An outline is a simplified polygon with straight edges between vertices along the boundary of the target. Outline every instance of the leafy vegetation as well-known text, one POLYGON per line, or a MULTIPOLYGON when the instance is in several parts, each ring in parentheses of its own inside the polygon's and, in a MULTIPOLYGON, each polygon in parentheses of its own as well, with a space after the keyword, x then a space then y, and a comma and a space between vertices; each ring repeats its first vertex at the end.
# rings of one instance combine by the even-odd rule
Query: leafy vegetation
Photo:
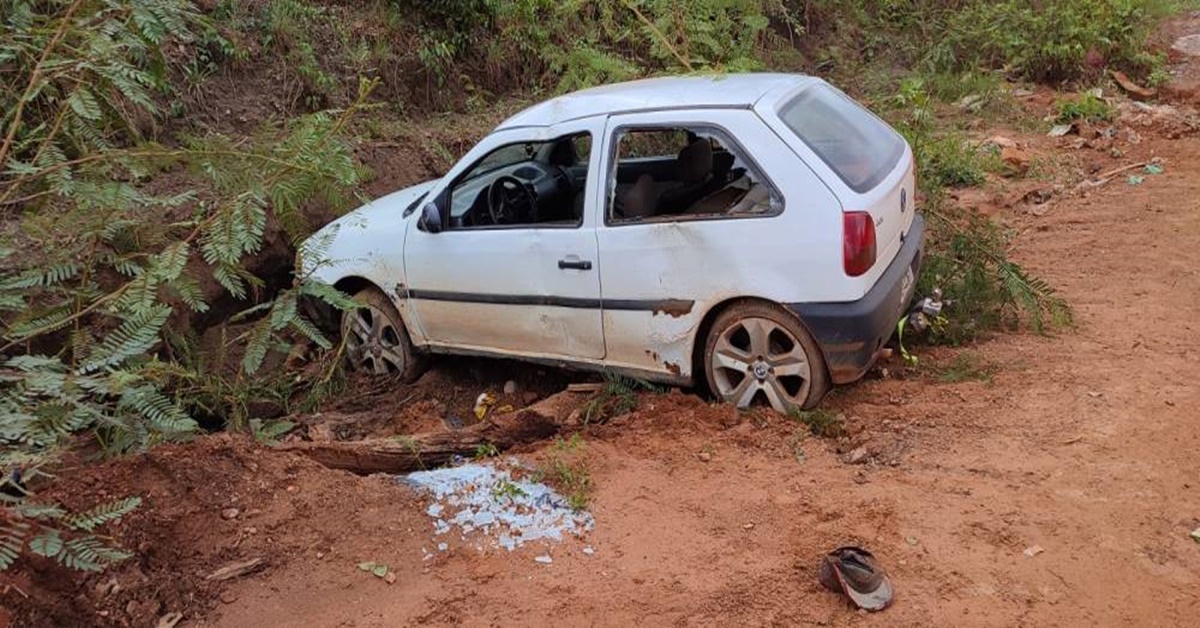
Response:
POLYGON ((72 513, 57 505, 36 504, 22 500, 6 500, 4 521, 0 523, 0 572, 7 570, 22 553, 28 552, 39 556, 53 559, 67 568, 85 572, 100 571, 109 565, 128 559, 132 554, 118 548, 92 532, 105 524, 119 519, 136 509, 141 503, 141 497, 133 497, 98 505, 84 512, 72 513))
POLYGON ((563 494, 571 508, 578 510, 585 509, 590 501, 594 487, 587 460, 587 444, 579 434, 574 434, 568 439, 557 439, 550 449, 548 457, 538 466, 533 478, 535 482, 545 482, 563 494))
POLYGON ((958 133, 939 129, 932 111, 936 104, 923 79, 906 79, 892 102, 891 118, 911 144, 918 167, 918 188, 923 192, 927 242, 917 293, 927 295, 940 288, 954 303, 926 336, 927 342, 959 344, 996 329, 1017 329, 1023 322, 1037 332, 1072 324, 1072 309, 1045 280, 1032 275, 1008 257, 1010 235, 990 219, 946 201, 945 189, 983 185, 989 172, 1000 171, 1002 164, 996 155, 964 140, 958 133))
POLYGON ((1061 123, 1067 123, 1076 121, 1095 122, 1111 121, 1115 115, 1115 110, 1102 98, 1093 92, 1087 92, 1075 98, 1059 100, 1056 104, 1057 113, 1056 122, 1061 123))
POLYGON ((846 433, 845 428, 844 417, 830 410, 817 408, 809 411, 796 410, 792 414, 792 418, 807 427, 811 435, 823 438, 836 438, 842 436, 846 433))
POLYGON ((612 418, 626 414, 636 409, 638 404, 637 395, 639 391, 660 392, 659 388, 645 381, 629 378, 607 371, 604 375, 605 382, 600 391, 583 406, 583 420, 585 424, 602 423, 612 418))
MULTIPOLYGON (((301 311, 301 299, 317 299, 339 308, 347 298, 297 272, 290 286, 272 288, 247 268, 247 260, 261 251, 271 222, 294 239, 307 234, 300 207, 316 198, 331 205, 343 205, 361 173, 340 131, 365 100, 372 85, 364 82, 358 103, 340 112, 308 115, 247 141, 218 135, 184 138, 178 147, 145 141, 138 121, 162 115, 155 95, 163 90, 170 63, 162 51, 171 42, 191 42, 200 21, 190 3, 174 0, 115 2, 75 0, 43 3, 5 2, 5 32, 0 38, 0 63, 16 70, 0 74, 0 99, 4 104, 0 205, 27 209, 15 245, 41 254, 17 256, 6 250, 0 275, 0 353, 7 354, 0 366, 0 464, 10 485, 20 494, 77 434, 90 433, 107 453, 122 453, 189 436, 198 426, 188 411, 198 394, 194 387, 222 379, 216 373, 197 373, 175 358, 175 346, 163 340, 168 321, 182 313, 203 314, 219 299, 246 307, 240 316, 253 325, 235 341, 246 346, 241 371, 255 374, 272 348, 287 337, 304 338, 326 349, 333 345, 301 311), (181 175, 187 186, 165 194, 151 181, 181 175)), ((35 553, 65 557, 62 564, 85 570, 115 560, 119 554, 87 538, 56 545, 30 542, 35 553)), ((9 518, 43 510, 32 502, 21 500, 5 508, 9 518)), ((45 517, 43 527, 72 521, 45 517)))

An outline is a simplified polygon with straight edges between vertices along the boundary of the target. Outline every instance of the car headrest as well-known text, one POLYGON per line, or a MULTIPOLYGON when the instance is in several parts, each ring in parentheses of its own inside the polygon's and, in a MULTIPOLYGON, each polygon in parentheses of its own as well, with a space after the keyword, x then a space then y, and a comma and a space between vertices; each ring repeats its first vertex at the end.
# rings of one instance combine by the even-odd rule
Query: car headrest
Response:
POLYGON ((681 150, 678 156, 679 178, 686 185, 691 185, 703 182, 712 173, 713 165, 713 153, 710 141, 705 138, 699 138, 681 150))

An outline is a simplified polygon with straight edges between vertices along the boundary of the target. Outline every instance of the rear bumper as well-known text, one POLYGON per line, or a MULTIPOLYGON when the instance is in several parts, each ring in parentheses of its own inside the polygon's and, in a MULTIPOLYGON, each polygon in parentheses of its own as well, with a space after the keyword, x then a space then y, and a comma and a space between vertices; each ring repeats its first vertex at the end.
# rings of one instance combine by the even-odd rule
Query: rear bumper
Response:
POLYGON ((858 301, 839 303, 806 303, 788 304, 789 308, 799 316, 821 347, 833 382, 839 384, 852 382, 862 377, 875 361, 884 344, 890 339, 912 298, 921 264, 924 234, 924 217, 918 213, 903 241, 901 249, 886 271, 868 293, 858 301))

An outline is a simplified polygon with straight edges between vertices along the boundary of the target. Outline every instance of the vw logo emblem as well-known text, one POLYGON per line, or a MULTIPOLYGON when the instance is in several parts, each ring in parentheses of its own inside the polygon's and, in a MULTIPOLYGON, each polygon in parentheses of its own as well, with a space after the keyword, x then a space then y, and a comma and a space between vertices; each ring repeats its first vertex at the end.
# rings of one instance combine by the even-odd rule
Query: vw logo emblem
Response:
POLYGON ((906 189, 902 188, 900 195, 900 209, 901 213, 905 212, 907 208, 907 194, 906 189))

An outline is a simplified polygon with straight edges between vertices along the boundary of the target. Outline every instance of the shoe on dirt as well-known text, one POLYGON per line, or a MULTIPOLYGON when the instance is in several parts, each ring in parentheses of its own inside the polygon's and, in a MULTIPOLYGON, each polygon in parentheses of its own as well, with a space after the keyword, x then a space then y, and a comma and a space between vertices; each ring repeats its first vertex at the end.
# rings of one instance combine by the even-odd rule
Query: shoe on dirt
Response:
POLYGON ((871 552, 855 547, 841 547, 823 557, 819 569, 819 581, 828 589, 845 594, 860 608, 870 611, 879 611, 890 605, 893 595, 893 590, 884 570, 878 566, 871 552))

